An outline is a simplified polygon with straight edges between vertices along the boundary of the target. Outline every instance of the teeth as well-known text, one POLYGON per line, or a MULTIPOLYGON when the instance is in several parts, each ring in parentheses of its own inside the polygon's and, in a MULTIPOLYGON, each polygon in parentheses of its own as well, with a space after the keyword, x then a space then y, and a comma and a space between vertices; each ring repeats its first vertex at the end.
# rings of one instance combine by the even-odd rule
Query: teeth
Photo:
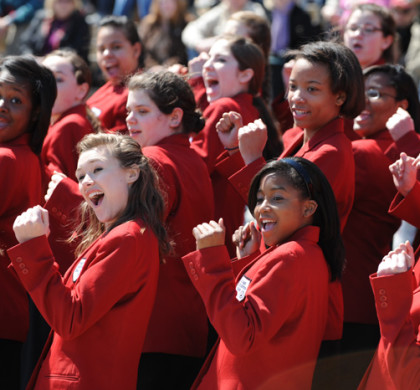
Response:
POLYGON ((89 199, 91 199, 92 201, 92 199, 102 195, 103 193, 99 191, 95 191, 93 192, 88 195, 89 199))

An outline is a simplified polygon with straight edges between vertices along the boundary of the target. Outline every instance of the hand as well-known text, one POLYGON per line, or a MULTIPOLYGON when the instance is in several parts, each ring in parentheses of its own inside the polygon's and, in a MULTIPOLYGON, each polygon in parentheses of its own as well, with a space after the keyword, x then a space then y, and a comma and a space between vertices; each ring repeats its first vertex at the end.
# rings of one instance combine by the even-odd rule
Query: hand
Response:
POLYGON ((420 155, 415 159, 406 155, 404 152, 400 154, 400 159, 395 162, 389 166, 390 172, 392 173, 393 177, 394 184, 397 190, 405 197, 411 190, 414 186, 416 182, 417 178, 417 169, 420 162, 420 155))
POLYGON ((52 194, 57 186, 66 176, 65 174, 55 171, 51 178, 49 183, 48 186, 47 192, 44 198, 46 202, 51 198, 52 194))
POLYGON ((173 64, 167 68, 167 70, 173 73, 183 76, 188 74, 188 67, 184 66, 186 65, 178 64, 173 64))
POLYGON ((253 122, 239 129, 238 133, 239 147, 242 157, 246 165, 251 163, 259 158, 263 156, 263 151, 267 141, 267 130, 266 126, 261 119, 258 119, 253 122))
POLYGON ((49 234, 49 219, 47 210, 38 205, 32 208, 30 208, 15 219, 13 226, 13 228, 16 238, 19 243, 23 243, 33 238, 49 234))
POLYGON ((202 73, 204 64, 209 58, 209 54, 205 52, 201 52, 198 56, 192 59, 188 62, 188 69, 190 78, 202 77, 202 73))
POLYGON ((407 111, 400 107, 399 107, 395 113, 386 121, 386 126, 394 141, 396 141, 402 137, 409 132, 414 130, 414 122, 410 115, 407 111))
POLYGON ((381 263, 379 264, 377 272, 377 276, 392 275, 405 272, 409 270, 414 264, 414 252, 412 247, 408 241, 404 242, 406 243, 401 243, 397 249, 388 253, 383 259, 381 263))
POLYGON ((222 218, 220 218, 218 223, 212 220, 208 223, 198 224, 193 230, 193 234, 196 240, 196 246, 198 250, 210 247, 224 245, 225 241, 225 232, 226 230, 222 218))
POLYGON ((230 149, 238 147, 238 132, 239 128, 243 125, 242 121, 242 117, 238 112, 231 111, 223 114, 216 125, 216 130, 218 133, 219 138, 224 147, 230 149))
POLYGON ((238 259, 249 255, 253 253, 258 250, 260 245, 261 239, 261 234, 256 227, 254 222, 252 221, 243 226, 239 227, 235 232, 232 237, 232 241, 236 246, 236 251, 238 259))

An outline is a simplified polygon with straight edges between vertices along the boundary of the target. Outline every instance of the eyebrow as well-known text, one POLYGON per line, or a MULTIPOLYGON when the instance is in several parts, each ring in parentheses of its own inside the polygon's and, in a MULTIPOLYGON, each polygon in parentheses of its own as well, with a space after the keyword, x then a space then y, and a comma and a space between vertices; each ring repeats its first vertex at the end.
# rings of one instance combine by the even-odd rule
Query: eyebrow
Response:
MULTIPOLYGON (((93 164, 97 162, 102 162, 102 160, 97 158, 95 159, 91 159, 87 161, 86 161, 85 165, 89 165, 93 164)), ((80 172, 81 169, 79 168, 77 168, 75 172, 76 173, 80 172)))

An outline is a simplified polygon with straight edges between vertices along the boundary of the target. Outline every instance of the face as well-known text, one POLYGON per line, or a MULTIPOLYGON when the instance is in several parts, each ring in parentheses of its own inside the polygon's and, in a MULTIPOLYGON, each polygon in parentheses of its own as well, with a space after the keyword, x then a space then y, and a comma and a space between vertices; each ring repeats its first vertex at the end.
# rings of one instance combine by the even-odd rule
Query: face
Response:
POLYGON ((9 73, 6 69, 0 72, 0 143, 5 143, 13 140, 25 133, 29 131, 33 108, 31 92, 29 86, 9 73))
POLYGON ((394 98, 397 92, 394 87, 390 86, 389 79, 386 74, 377 72, 370 75, 365 79, 365 92, 366 90, 365 108, 360 115, 355 118, 354 123, 354 130, 363 137, 368 137, 386 128, 385 124, 390 117, 395 113, 398 107, 402 106, 403 101, 398 101, 394 98), (379 97, 369 97, 370 92, 379 91, 379 97))
POLYGON ((115 85, 120 84, 125 78, 136 71, 138 67, 138 61, 141 51, 140 43, 131 44, 120 29, 109 26, 99 28, 96 45, 97 49, 97 62, 106 79, 115 85))
POLYGON ((142 147, 154 145, 158 143, 162 139, 174 133, 174 130, 172 114, 167 115, 161 112, 157 106, 149 96, 145 90, 139 89, 141 90, 130 90, 128 95, 127 104, 127 112, 128 112, 126 120, 130 136, 134 138, 142 147))
POLYGON ((74 11, 76 9, 75 2, 74 0, 55 0, 53 3, 53 10, 55 17, 59 20, 64 20, 68 18, 74 11))
POLYGON ((177 8, 177 0, 158 0, 159 2, 159 8, 161 15, 163 19, 168 20, 174 16, 176 12, 177 8))
POLYGON ((43 65, 50 69, 53 73, 56 80, 57 88, 57 96, 52 109, 52 113, 53 117, 61 114, 67 110, 81 103, 87 92, 88 88, 87 84, 78 85, 74 72, 73 66, 68 59, 57 56, 49 56, 43 61, 43 65))
POLYGON ((324 64, 313 64, 305 59, 300 58, 294 64, 289 81, 288 98, 289 103, 296 125, 308 131, 315 131, 322 127, 330 121, 339 115, 340 109, 345 100, 342 93, 335 94, 331 91, 329 70, 324 64))
POLYGON ((80 154, 76 175, 79 185, 79 189, 86 202, 92 208, 100 222, 104 223, 107 228, 120 217, 127 206, 130 183, 130 170, 122 168, 118 160, 112 156, 108 149, 104 146, 100 146, 86 151, 80 154))
POLYGON ((410 26, 417 15, 417 9, 415 4, 413 3, 408 3, 403 7, 399 6, 391 7, 390 9, 393 17, 397 26, 400 27, 404 28, 410 26))
POLYGON ((300 192, 290 185, 289 181, 284 176, 274 173, 270 173, 262 178, 257 196, 257 203, 254 211, 254 215, 262 234, 265 244, 271 246, 284 242, 296 231, 302 227, 308 224, 310 220, 304 215, 309 201, 301 199, 300 192))
POLYGON ((211 103, 223 97, 232 97, 242 92, 246 92, 248 89, 249 79, 247 70, 241 71, 239 69, 238 62, 232 54, 228 43, 229 42, 223 39, 219 39, 214 43, 209 52, 209 58, 205 63, 203 67, 203 77, 206 88, 207 100, 211 103))
POLYGON ((367 11, 355 10, 351 15, 346 25, 344 36, 344 44, 354 52, 362 68, 365 68, 376 63, 380 59, 382 58, 383 51, 387 49, 392 43, 393 39, 391 36, 384 37, 381 26, 381 19, 376 15, 367 11))

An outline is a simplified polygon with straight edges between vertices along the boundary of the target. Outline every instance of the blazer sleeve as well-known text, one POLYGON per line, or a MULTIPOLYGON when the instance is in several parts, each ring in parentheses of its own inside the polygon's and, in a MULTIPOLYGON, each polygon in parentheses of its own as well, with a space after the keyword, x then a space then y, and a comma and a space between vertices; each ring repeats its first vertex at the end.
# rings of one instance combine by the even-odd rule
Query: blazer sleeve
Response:
POLYGON ((419 202, 420 196, 420 183, 418 180, 415 185, 411 191, 404 197, 398 192, 394 198, 389 208, 389 213, 399 218, 404 220, 420 229, 420 206, 419 202))
MULTIPOLYGON (((297 276, 296 271, 299 266, 297 261, 282 261, 275 255, 265 259, 264 264, 260 267, 247 290, 245 299, 240 302, 236 297, 236 285, 233 271, 231 266, 228 252, 225 246, 216 246, 193 252, 183 257, 184 263, 193 283, 203 300, 210 320, 221 338, 233 355, 247 353, 260 344, 261 339, 267 340, 273 337, 284 324, 304 301, 302 290, 302 283, 291 283, 297 276), (279 299, 279 297, 291 297, 295 299, 279 299)), ((288 256, 295 256, 289 252, 288 256)))
POLYGON ((412 269, 404 273, 394 275, 378 277, 374 274, 370 278, 371 284, 374 294, 377 313, 381 331, 381 338, 374 358, 358 389, 375 389, 382 388, 391 389, 418 390, 420 381, 420 345, 416 334, 419 330, 414 328, 409 312, 413 302, 413 278, 412 269))
POLYGON ((66 339, 74 339, 91 327, 116 305, 124 297, 137 292, 146 282, 151 261, 157 254, 152 252, 157 246, 153 244, 153 236, 145 229, 140 238, 131 232, 127 231, 117 234, 108 233, 109 236, 102 239, 94 258, 80 276, 76 283, 70 287, 66 285, 59 272, 47 240, 46 236, 38 237, 7 250, 13 265, 26 289, 29 293, 41 313, 53 330, 66 339))

